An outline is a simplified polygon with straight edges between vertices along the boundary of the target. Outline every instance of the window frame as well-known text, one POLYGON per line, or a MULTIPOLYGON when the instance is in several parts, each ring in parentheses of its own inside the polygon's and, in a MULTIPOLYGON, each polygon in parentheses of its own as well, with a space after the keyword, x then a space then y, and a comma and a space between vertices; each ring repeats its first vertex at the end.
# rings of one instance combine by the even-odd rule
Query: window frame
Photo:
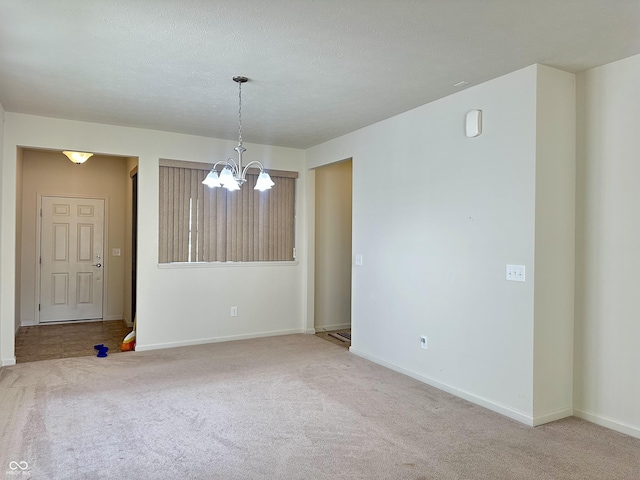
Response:
MULTIPOLYGON (((222 188, 210 189, 200 183, 211 169, 210 164, 168 159, 159 159, 158 260, 159 268, 250 266, 296 265, 296 219, 296 208, 298 192, 298 172, 268 169, 269 174, 273 177, 277 188, 278 178, 293 179, 282 194, 286 199, 274 197, 270 202, 269 197, 261 198, 251 185, 254 179, 249 179, 242 188, 249 191, 240 197, 242 191, 230 192, 222 188), (203 228, 202 220, 213 206, 218 210, 216 214, 210 216, 208 221, 221 227, 217 237, 209 237, 210 232, 203 228), (214 260, 184 261, 185 255, 190 258, 194 253, 205 258, 209 255, 216 256, 214 260), (206 239, 206 246, 201 248, 192 237, 193 225, 197 225, 197 238, 206 239), (254 241, 247 244, 247 238, 254 238, 258 232, 269 237, 263 243, 254 241), (185 176, 183 185, 173 184, 168 178, 175 179, 176 174, 185 176), (275 235, 272 227, 266 235, 265 223, 267 224, 277 217, 275 235), (182 192, 180 201, 168 194, 169 184, 173 185, 171 192, 182 192), (244 234, 238 235, 234 226, 242 222, 240 229, 244 234), (164 167, 183 169, 183 172, 167 170, 163 172, 164 167), (191 210, 194 202, 198 202, 196 214, 191 210), (285 237, 280 237, 280 228, 286 228, 285 237), (218 198, 223 202, 221 209, 217 207, 218 198), (290 252, 290 258, 283 259, 285 252, 290 252), (247 205, 251 205, 251 211, 247 213, 247 205), (203 201, 209 205, 203 209, 203 201), (266 260, 264 256, 277 258, 266 260), (177 262, 170 259, 180 257, 177 262), (187 197, 190 207, 186 206, 187 197)), ((257 176, 260 170, 249 168, 247 175, 257 176)))

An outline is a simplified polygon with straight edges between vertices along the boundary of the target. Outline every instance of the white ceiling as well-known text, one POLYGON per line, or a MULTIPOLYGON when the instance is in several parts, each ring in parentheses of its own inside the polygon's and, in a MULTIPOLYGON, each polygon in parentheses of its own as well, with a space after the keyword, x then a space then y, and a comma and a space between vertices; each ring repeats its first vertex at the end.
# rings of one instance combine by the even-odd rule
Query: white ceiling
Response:
POLYGON ((0 102, 7 111, 224 138, 237 139, 237 85, 230 79, 237 74, 251 79, 243 88, 243 139, 248 142, 306 148, 461 90, 453 85, 463 79, 474 85, 537 62, 575 72, 640 53, 640 0, 0 0, 0 102))

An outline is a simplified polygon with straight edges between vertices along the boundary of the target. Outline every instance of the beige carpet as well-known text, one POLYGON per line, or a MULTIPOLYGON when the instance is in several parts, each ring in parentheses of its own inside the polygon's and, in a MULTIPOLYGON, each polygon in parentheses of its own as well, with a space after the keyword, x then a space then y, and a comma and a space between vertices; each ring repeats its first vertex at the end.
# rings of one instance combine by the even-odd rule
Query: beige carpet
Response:
POLYGON ((552 479, 640 479, 640 441, 574 418, 532 429, 350 354, 347 350, 311 335, 287 336, 147 352, 110 354, 107 358, 83 357, 20 364, 0 370, 0 472, 8 478, 55 479, 430 479, 552 479))

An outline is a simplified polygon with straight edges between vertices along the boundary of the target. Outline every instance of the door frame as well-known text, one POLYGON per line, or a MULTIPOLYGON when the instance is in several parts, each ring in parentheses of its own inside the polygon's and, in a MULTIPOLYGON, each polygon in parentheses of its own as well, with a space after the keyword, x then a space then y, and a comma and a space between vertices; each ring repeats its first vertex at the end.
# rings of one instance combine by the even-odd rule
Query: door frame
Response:
MULTIPOLYGON (((105 308, 108 303, 108 259, 110 251, 108 243, 109 205, 109 199, 101 196, 93 196, 70 194, 52 194, 37 192, 36 211, 36 232, 35 261, 36 269, 34 295, 34 317, 36 325, 41 325, 40 318, 40 311, 39 307, 40 303, 41 283, 41 265, 40 261, 42 218, 41 214, 42 204, 42 197, 53 197, 82 199, 103 200, 104 204, 103 249, 104 247, 103 262, 103 290, 102 319, 86 320, 89 321, 100 321, 105 320, 105 308)), ((78 320, 71 320, 73 321, 46 322, 46 324, 56 324, 78 322, 78 320)))
POLYGON ((136 319, 137 305, 137 263, 138 251, 137 247, 138 229, 138 166, 136 165, 130 172, 131 185, 132 189, 131 216, 131 231, 132 235, 131 242, 131 290, 130 294, 131 298, 131 324, 133 325, 136 319))

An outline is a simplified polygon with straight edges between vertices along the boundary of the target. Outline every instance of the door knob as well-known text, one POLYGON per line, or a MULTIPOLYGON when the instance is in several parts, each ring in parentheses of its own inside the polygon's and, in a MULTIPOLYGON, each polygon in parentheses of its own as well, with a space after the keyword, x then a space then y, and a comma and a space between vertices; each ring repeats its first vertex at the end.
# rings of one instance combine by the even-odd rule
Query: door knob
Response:
POLYGON ((92 266, 95 266, 99 268, 103 265, 100 263, 96 263, 98 264, 92 264, 92 266))

